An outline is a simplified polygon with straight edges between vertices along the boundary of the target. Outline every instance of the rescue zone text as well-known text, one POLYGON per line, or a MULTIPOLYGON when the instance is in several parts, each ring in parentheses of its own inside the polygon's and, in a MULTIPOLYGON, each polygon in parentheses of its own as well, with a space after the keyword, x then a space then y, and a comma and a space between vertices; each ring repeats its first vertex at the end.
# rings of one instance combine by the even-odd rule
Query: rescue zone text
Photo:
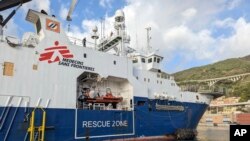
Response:
POLYGON ((96 128, 111 127, 127 127, 128 125, 128 124, 127 120, 123 120, 125 121, 83 121, 82 123, 82 127, 84 128, 88 127, 89 128, 96 128))

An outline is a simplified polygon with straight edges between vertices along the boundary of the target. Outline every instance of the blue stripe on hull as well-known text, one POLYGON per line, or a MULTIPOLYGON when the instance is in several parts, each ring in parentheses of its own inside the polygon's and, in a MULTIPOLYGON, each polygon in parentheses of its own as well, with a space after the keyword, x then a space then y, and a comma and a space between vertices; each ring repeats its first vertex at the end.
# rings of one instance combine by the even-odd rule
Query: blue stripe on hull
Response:
MULTIPOLYGON (((162 135, 174 133, 176 129, 183 128, 195 129, 196 128, 201 117, 207 108, 207 104, 195 103, 180 103, 185 107, 185 111, 157 111, 153 109, 149 110, 147 102, 144 106, 136 106, 134 111, 135 131, 135 135, 129 136, 119 136, 100 138, 91 138, 91 140, 99 140, 119 138, 162 135)), ((133 133, 133 112, 125 111, 110 111, 104 110, 100 111, 92 110, 78 110, 77 115, 77 136, 81 137, 90 136, 110 135, 128 134, 133 133), (118 124, 117 126, 112 127, 113 121, 127 121, 127 124, 123 122, 118 124), (83 125, 85 120, 90 121, 91 124, 83 125), (95 124, 91 121, 104 121, 101 123, 95 124), (107 121, 111 122, 107 128, 107 121), (106 120, 106 124, 104 123, 106 120)), ((51 128, 46 130, 45 135, 45 140, 51 141, 55 141, 59 140, 64 141, 68 141, 75 140, 75 109, 53 109, 49 108, 51 109, 46 109, 46 126, 51 128)), ((23 141, 25 138, 26 132, 29 126, 29 121, 25 121, 25 116, 26 116, 24 108, 19 108, 13 123, 9 132, 7 136, 7 140, 12 141, 23 141)), ((14 114, 15 108, 16 107, 12 107, 9 112, 2 129, 0 131, 0 140, 4 140, 9 126, 10 126, 11 120, 14 114)), ((3 112, 4 107, 0 107, 0 114, 3 112)), ((141 98, 135 98, 135 103, 141 98)), ((1 117, 0 123, 4 122, 3 121, 3 117, 1 117)), ((37 117, 41 117, 40 113, 37 113, 37 117)), ((30 111, 33 109, 29 109, 29 113, 30 111)), ((38 122, 41 119, 37 119, 38 122)), ((152 101, 153 103, 156 101, 152 101)))

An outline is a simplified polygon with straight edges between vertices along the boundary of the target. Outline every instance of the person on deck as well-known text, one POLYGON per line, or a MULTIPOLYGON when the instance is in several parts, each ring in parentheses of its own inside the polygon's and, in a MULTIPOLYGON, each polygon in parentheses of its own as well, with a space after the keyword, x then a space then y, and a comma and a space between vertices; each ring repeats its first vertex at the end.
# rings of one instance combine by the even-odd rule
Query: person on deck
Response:
POLYGON ((96 86, 92 86, 92 87, 89 93, 91 99, 92 98, 100 98, 100 90, 98 90, 100 89, 96 90, 96 86))
POLYGON ((113 96, 110 88, 107 88, 106 91, 106 96, 105 97, 109 98, 113 98, 113 96))
POLYGON ((3 17, 4 16, 0 15, 0 41, 3 41, 3 17))
POLYGON ((82 41, 83 47, 86 47, 86 37, 84 37, 82 41))

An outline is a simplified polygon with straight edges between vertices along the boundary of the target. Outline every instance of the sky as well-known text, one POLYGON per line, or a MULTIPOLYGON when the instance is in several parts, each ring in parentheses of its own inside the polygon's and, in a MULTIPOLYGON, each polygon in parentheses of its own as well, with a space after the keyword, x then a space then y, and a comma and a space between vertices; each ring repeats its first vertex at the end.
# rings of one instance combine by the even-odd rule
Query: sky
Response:
MULTIPOLYGON (((131 38, 130 47, 137 49, 146 48, 146 27, 151 27, 150 35, 151 37, 150 45, 161 54, 164 58, 161 68, 169 73, 172 73, 193 67, 209 64, 218 61, 230 58, 242 57, 250 54, 250 2, 247 0, 79 0, 73 13, 71 22, 66 21, 66 16, 72 0, 32 0, 32 2, 27 3, 22 6, 14 17, 7 25, 4 29, 4 33, 21 38, 24 32, 34 32, 34 27, 29 23, 25 19, 28 9, 40 10, 43 9, 50 14, 54 14, 61 22, 67 34, 75 37, 81 39, 85 37, 90 40, 91 29, 96 25, 100 30, 101 23, 101 19, 105 19, 105 35, 108 35, 113 30, 114 16, 115 12, 119 9, 123 10, 125 14, 126 25, 126 29, 131 38)), ((5 17, 10 13, 12 9, 0 13, 5 17)))

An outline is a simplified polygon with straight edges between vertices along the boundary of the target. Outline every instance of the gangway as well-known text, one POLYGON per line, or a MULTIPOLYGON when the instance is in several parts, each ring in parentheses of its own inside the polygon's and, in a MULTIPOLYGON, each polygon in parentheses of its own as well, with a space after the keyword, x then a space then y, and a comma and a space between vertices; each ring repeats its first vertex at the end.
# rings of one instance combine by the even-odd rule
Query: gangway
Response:
POLYGON ((99 47, 98 50, 101 51, 106 52, 115 47, 119 42, 120 41, 122 40, 122 37, 117 35, 118 36, 111 37, 111 39, 109 40, 104 40, 97 46, 99 47))

